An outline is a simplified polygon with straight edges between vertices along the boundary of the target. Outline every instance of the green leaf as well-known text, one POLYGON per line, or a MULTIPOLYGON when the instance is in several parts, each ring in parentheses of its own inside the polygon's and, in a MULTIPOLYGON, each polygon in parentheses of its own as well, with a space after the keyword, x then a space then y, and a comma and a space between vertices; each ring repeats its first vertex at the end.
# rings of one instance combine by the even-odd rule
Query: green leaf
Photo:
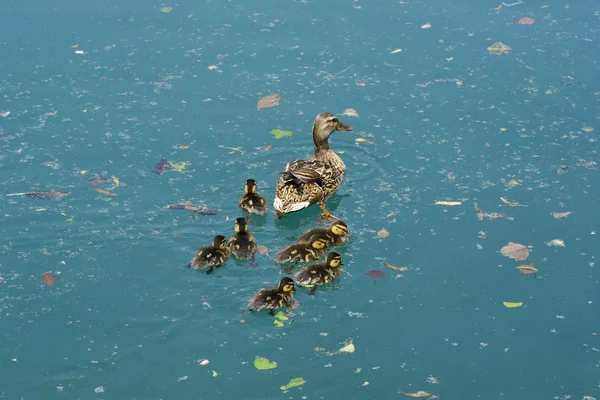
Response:
POLYGON ((528 264, 527 264, 516 267, 515 269, 521 270, 525 270, 535 272, 539 271, 538 270, 538 269, 532 265, 528 264))
POLYGON ((265 358, 261 357, 257 357, 254 361, 254 367, 260 370, 272 369, 277 367, 277 363, 276 362, 272 362, 265 358))
POLYGON ((503 302, 504 306, 506 306, 508 308, 514 308, 521 307, 523 304, 523 302, 503 302))
POLYGON ((284 323, 279 320, 275 319, 277 320, 274 320, 273 325, 277 327, 283 327, 284 325, 284 323))
POLYGON ((270 131, 270 134, 275 135, 273 136, 277 139, 280 139, 287 136, 292 136, 292 132, 290 131, 284 131, 279 129, 275 129, 270 131))
POLYGON ((274 317, 281 321, 285 321, 289 319, 283 311, 279 311, 274 317))
POLYGON ((183 162, 179 163, 171 162, 169 160, 169 164, 175 172, 183 172, 188 164, 187 162, 183 162))
POLYGON ((287 390, 297 386, 303 385, 305 382, 305 380, 303 378, 299 377, 300 378, 295 378, 291 379, 289 383, 286 385, 280 387, 281 390, 287 390))

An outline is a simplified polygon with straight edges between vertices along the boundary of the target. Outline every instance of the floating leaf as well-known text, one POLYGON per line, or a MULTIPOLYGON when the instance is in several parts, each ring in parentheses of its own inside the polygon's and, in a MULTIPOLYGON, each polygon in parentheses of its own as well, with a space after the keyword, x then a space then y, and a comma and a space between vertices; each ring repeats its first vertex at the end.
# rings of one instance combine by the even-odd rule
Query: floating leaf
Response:
POLYGON ((529 255, 529 251, 527 247, 521 244, 509 242, 509 244, 505 246, 501 249, 501 253, 506 256, 511 258, 517 261, 521 261, 527 259, 529 255))
POLYGON ((270 134, 275 135, 273 136, 277 139, 280 139, 284 137, 290 136, 290 137, 292 136, 292 132, 290 131, 284 131, 279 129, 275 129, 270 131, 270 134))
POLYGON ((273 325, 276 327, 282 327, 284 326, 283 322, 280 322, 282 321, 276 319, 275 321, 274 319, 273 325))
POLYGON ((7 194, 7 196, 21 196, 38 199, 49 200, 59 199, 71 193, 68 192, 63 192, 51 190, 52 191, 29 192, 15 193, 11 194, 7 194))
POLYGON ((426 29, 431 28, 431 24, 428 23, 423 25, 422 24, 421 29, 426 29))
POLYGON ((220 375, 214 370, 212 370, 212 377, 216 377, 220 375))
POLYGON ((389 236, 391 234, 385 229, 381 229, 381 230, 377 232, 377 236, 380 238, 385 238, 389 236))
POLYGON ((267 254, 268 252, 268 248, 266 246, 262 245, 258 245, 257 247, 257 251, 261 254, 267 254))
POLYGON ((371 277, 373 278, 374 286, 376 285, 376 279, 385 277, 384 276, 384 272, 379 270, 370 270, 366 272, 366 275, 371 277))
POLYGON ((421 397, 427 397, 432 396, 432 393, 430 393, 422 391, 418 391, 418 392, 411 393, 407 392, 401 392, 405 395, 412 397, 420 398, 421 397))
POLYGON ((305 382, 305 380, 303 378, 299 377, 300 378, 295 378, 291 379, 289 383, 285 385, 280 387, 281 390, 287 390, 292 388, 295 387, 303 385, 305 382))
POLYGON ((270 144, 260 149, 260 151, 265 152, 271 149, 272 148, 272 144, 270 144))
POLYGON ((190 164, 187 162, 176 163, 174 162, 169 162, 169 164, 175 172, 184 172, 185 168, 190 164))
POLYGON ((343 115, 351 117, 357 117, 359 116, 356 110, 351 108, 344 110, 343 115))
POLYGON ((43 274, 42 282, 52 287, 55 283, 57 278, 56 277, 54 274, 48 272, 43 274))
POLYGON ((564 241, 559 239, 554 239, 546 243, 547 246, 552 246, 565 247, 564 241))
POLYGON ((571 214, 573 213, 569 211, 567 212, 552 212, 551 214, 554 218, 559 219, 567 217, 571 214))
POLYGON ((181 209, 191 211, 197 213, 201 215, 215 215, 219 213, 219 211, 218 210, 214 210, 208 209, 204 207, 195 206, 190 203, 176 203, 174 204, 170 204, 165 207, 167 209, 181 209))
POLYGON ((110 196, 116 196, 116 194, 100 188, 91 188, 89 189, 105 195, 110 196))
POLYGON ((389 54, 394 54, 402 52, 402 50, 403 49, 400 48, 396 49, 390 52, 389 54))
POLYGON ((169 164, 167 160, 163 158, 156 164, 155 169, 151 172, 153 172, 160 175, 161 174, 169 167, 169 164))
POLYGON ((97 177, 89 180, 88 183, 90 185, 95 185, 106 181, 106 178, 101 177, 97 177))
POLYGON ((360 143, 375 144, 375 143, 366 139, 362 138, 361 139, 360 137, 355 139, 355 143, 360 143))
POLYGON ((503 302, 503 305, 508 308, 515 308, 523 306, 523 302, 503 302))
POLYGON ((339 349, 339 353, 354 353, 355 351, 355 347, 353 343, 350 343, 339 349))
POLYGON ((171 7, 162 7, 160 10, 161 12, 165 13, 169 13, 173 10, 172 9, 171 7))
POLYGON ((525 24, 527 25, 532 24, 536 21, 532 18, 528 17, 523 17, 518 20, 518 24, 525 24))
POLYGON ((494 8, 492 9, 496 11, 497 11, 503 8, 503 4, 500 4, 500 5, 494 8))
POLYGON ((516 267, 515 269, 517 269, 520 273, 525 274, 535 274, 538 270, 535 266, 534 262, 530 264, 527 264, 516 267))
POLYGON ((436 205, 453 206, 457 206, 462 205, 462 202, 458 201, 437 201, 433 204, 436 205))
POLYGON ((511 47, 506 45, 501 42, 496 42, 491 46, 487 48, 487 51, 491 54, 500 55, 504 54, 508 54, 512 49, 511 47))
POLYGON ((413 268, 407 267, 398 267, 385 262, 383 262, 383 266, 384 265, 389 268, 396 270, 403 271, 408 271, 412 269, 413 268))
POLYGON ((261 357, 257 357, 254 361, 254 365, 256 369, 263 370, 272 369, 277 367, 277 363, 276 362, 272 362, 265 358, 261 357))
POLYGON ((506 205, 512 207, 527 207, 527 205, 521 205, 521 204, 517 202, 513 202, 506 199, 502 197, 500 197, 500 200, 506 205))
POLYGON ((286 314, 282 311, 279 311, 275 316, 278 320, 285 321, 289 319, 286 314))
POLYGON ((589 133, 593 131, 593 128, 588 126, 584 126, 581 130, 587 133, 589 133))
POLYGON ((281 98, 280 94, 276 94, 272 95, 269 95, 262 98, 258 101, 257 106, 257 110, 259 110, 263 108, 267 108, 277 106, 280 104, 280 100, 281 98))

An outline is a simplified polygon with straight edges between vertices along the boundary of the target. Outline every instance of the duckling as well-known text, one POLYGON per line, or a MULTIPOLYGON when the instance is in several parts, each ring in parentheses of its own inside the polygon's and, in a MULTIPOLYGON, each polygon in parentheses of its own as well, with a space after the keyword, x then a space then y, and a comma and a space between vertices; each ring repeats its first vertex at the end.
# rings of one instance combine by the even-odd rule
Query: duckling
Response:
POLYGON ((341 220, 336 220, 327 228, 321 227, 308 230, 297 238, 296 242, 308 242, 315 239, 319 237, 325 238, 328 242, 328 246, 333 246, 338 245, 342 243, 346 240, 346 236, 348 232, 348 227, 346 223, 341 220))
POLYGON ((255 253, 257 249, 257 245, 253 236, 247 229, 247 221, 243 218, 237 218, 234 226, 236 234, 229 239, 228 247, 234 257, 241 260, 245 260, 252 259, 252 265, 255 264, 254 259, 255 253))
POLYGON ((265 198, 256 191, 257 188, 255 180, 251 179, 248 179, 245 184, 244 190, 245 192, 241 198, 239 202, 239 207, 246 212, 246 219, 248 219, 250 213, 259 215, 263 215, 267 212, 268 208, 268 204, 265 198))
POLYGON ((187 267, 192 269, 201 270, 210 267, 206 272, 207 275, 212 274, 214 266, 220 268, 230 255, 230 251, 227 247, 227 241, 225 237, 221 235, 218 235, 213 238, 212 244, 208 246, 199 249, 187 267))
POLYGON ((338 278, 343 271, 340 267, 343 265, 341 261, 341 255, 336 252, 332 252, 327 255, 325 262, 309 264, 298 271, 294 278, 299 285, 305 287, 311 287, 310 295, 314 295, 316 291, 317 286, 329 283, 338 278))
POLYGON ((275 257, 275 261, 278 263, 293 263, 291 266, 285 269, 285 273, 290 273, 298 262, 309 262, 317 259, 323 255, 327 249, 327 239, 319 237, 310 242, 300 243, 295 243, 287 246, 278 252, 275 257))
POLYGON ((297 290, 294 285, 294 281, 288 277, 283 277, 279 282, 278 286, 270 288, 261 288, 252 298, 249 302, 246 308, 247 311, 257 311, 263 309, 269 309, 270 314, 275 315, 274 310, 284 306, 291 309, 294 295, 293 292, 297 290))

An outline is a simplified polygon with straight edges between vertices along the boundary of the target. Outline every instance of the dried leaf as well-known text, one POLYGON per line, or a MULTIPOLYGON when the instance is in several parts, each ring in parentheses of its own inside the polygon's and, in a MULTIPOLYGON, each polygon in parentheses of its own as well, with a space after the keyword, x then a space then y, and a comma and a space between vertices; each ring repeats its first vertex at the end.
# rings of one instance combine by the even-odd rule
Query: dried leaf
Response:
POLYGON ((501 253, 506 256, 511 258, 517 261, 521 261, 527 259, 529 255, 529 251, 527 247, 521 244, 509 242, 509 244, 505 246, 501 249, 501 253))
POLYGON ((257 247, 257 251, 261 254, 268 254, 268 248, 266 246, 262 245, 258 245, 257 247))
POLYGON ((118 177, 114 176, 112 178, 114 185, 114 187, 119 187, 120 185, 120 181, 118 177))
POLYGON ((527 205, 521 205, 520 203, 516 202, 512 202, 502 197, 500 197, 500 200, 506 205, 512 207, 527 207, 527 205))
POLYGON ((518 24, 525 24, 529 25, 534 23, 536 21, 532 18, 528 17, 523 17, 518 20, 518 24))
POLYGON ((385 238, 389 236, 391 234, 385 229, 381 229, 381 230, 377 232, 377 236, 380 238, 385 238))
POLYGON ((554 239, 546 243, 546 245, 551 246, 565 247, 564 241, 559 239, 554 239))
POLYGON ((267 108, 277 106, 280 104, 280 100, 281 98, 280 94, 276 94, 272 95, 269 95, 262 98, 258 101, 257 106, 257 110, 259 110, 263 108, 267 108))
POLYGON ((412 269, 413 268, 407 267, 398 267, 385 262, 383 262, 383 266, 384 265, 389 268, 396 270, 403 271, 408 271, 412 269))
POLYGON ((261 149, 260 150, 260 151, 265 152, 271 149, 272 148, 272 144, 270 144, 266 146, 261 149))
POLYGON ((535 266, 534 262, 529 264, 527 264, 516 267, 515 269, 517 269, 520 273, 525 274, 535 274, 538 270, 535 266))
POLYGON ((501 42, 496 42, 491 46, 487 48, 487 51, 491 54, 500 55, 504 54, 508 54, 512 49, 511 47, 506 45, 501 42))
POLYGON ((494 8, 492 9, 496 11, 497 11, 503 8, 503 4, 500 4, 500 5, 494 8))
POLYGON ((343 115, 351 117, 357 117, 359 116, 356 110, 351 108, 344 110, 343 115))
POLYGON ((161 12, 165 13, 169 13, 173 10, 172 9, 171 7, 162 7, 160 10, 161 12))
POLYGON ((304 384, 305 382, 305 380, 303 378, 299 377, 300 378, 295 378, 291 379, 289 383, 280 387, 281 390, 287 390, 304 384))
POLYGON ((523 302, 503 302, 503 305, 508 308, 517 308, 523 306, 523 302))
POLYGON ((52 191, 29 192, 15 193, 11 194, 7 194, 7 196, 22 196, 30 198, 34 198, 38 199, 49 200, 59 199, 71 193, 69 192, 63 192, 51 190, 52 191))
POLYGON ((167 209, 181 209, 191 211, 197 213, 201 215, 215 215, 219 213, 219 211, 218 210, 214 210, 208 209, 204 207, 195 206, 190 203, 176 203, 174 204, 170 204, 165 207, 167 209))
POLYGON ((431 28, 431 24, 428 23, 423 25, 422 24, 421 29, 426 29, 431 28))
POLYGON ((384 272, 379 270, 370 270, 366 272, 366 275, 371 277, 373 278, 374 286, 376 285, 376 279, 385 277, 384 276, 384 272))
POLYGON ((390 52, 389 54, 394 54, 402 52, 402 50, 403 49, 400 48, 396 49, 390 52))
POLYGON ((216 70, 219 68, 215 65, 209 65, 208 68, 210 70, 216 70))
POLYGON ((278 140, 284 137, 290 136, 291 137, 292 136, 292 132, 290 131, 284 131, 279 129, 275 129, 270 131, 270 134, 274 135, 275 139, 279 139, 278 140))
POLYGON ((569 211, 565 212, 552 212, 551 214, 554 218, 559 219, 568 217, 568 216, 573 213, 569 211))
POLYGON ((48 272, 43 274, 42 282, 52 287, 55 283, 57 278, 56 277, 54 274, 48 272))
POLYGON ((458 201, 437 201, 433 204, 436 205, 453 206, 457 206, 462 205, 462 202, 458 201))
POLYGON ((348 343, 350 344, 346 344, 344 347, 340 348, 338 352, 341 353, 354 353, 355 351, 355 347, 353 343, 348 343))
POLYGON ((355 143, 359 143, 376 144, 373 142, 360 137, 355 139, 355 143))
POLYGON ((190 148, 190 145, 180 145, 179 144, 178 149, 186 149, 190 148))
POLYGON ((432 396, 432 393, 430 393, 422 391, 418 391, 418 392, 411 393, 407 392, 401 392, 405 395, 412 397, 420 398, 421 397, 427 397, 432 396))
POLYGON ((256 369, 263 370, 272 369, 277 367, 277 363, 276 362, 272 362, 265 358, 261 357, 257 357, 254 361, 254 365, 256 369))
POLYGON ((167 160, 163 158, 156 164, 155 169, 151 172, 153 172, 160 175, 161 174, 169 167, 169 164, 167 160))
POLYGON ((115 196, 117 195, 113 193, 103 189, 99 188, 91 188, 89 189, 105 195, 110 196, 115 196))
POLYGON ((95 177, 97 178, 93 178, 88 181, 88 184, 93 185, 95 185, 106 181, 106 178, 100 177, 95 177))

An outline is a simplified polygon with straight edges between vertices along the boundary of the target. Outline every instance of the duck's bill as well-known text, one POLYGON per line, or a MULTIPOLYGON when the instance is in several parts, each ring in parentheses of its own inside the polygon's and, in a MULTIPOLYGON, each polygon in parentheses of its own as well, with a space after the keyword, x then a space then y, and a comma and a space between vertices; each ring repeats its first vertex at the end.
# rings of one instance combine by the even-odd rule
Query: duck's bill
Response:
POLYGON ((351 131, 354 129, 350 126, 342 123, 340 123, 337 129, 337 130, 346 131, 351 131))

